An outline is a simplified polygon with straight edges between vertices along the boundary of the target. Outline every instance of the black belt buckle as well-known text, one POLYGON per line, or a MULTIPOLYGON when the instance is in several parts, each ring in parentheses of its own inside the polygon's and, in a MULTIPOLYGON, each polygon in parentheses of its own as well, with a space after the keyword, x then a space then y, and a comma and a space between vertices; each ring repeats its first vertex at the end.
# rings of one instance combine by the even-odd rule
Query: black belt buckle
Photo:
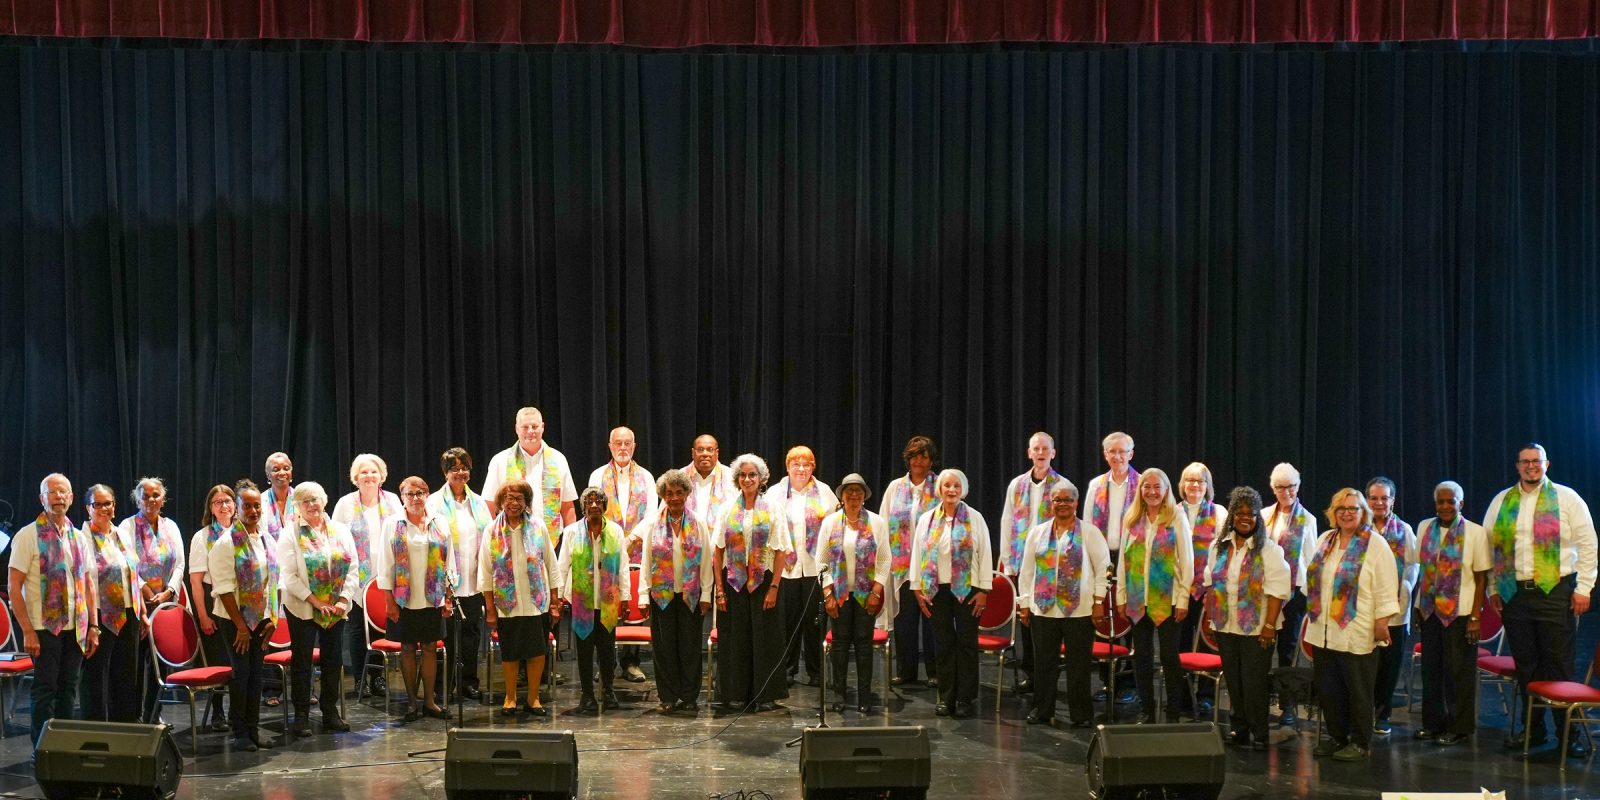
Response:
POLYGON ((1535 580, 1519 580, 1516 587, 1520 590, 1532 590, 1540 588, 1535 580))

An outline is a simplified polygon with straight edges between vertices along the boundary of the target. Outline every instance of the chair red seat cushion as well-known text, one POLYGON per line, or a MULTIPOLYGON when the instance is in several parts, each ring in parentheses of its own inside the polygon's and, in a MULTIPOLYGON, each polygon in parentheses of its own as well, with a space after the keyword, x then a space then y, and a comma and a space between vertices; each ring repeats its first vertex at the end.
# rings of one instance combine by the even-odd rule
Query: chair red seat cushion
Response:
POLYGON ((370 642, 369 649, 387 653, 399 653, 402 649, 401 643, 386 639, 380 639, 370 642))
POLYGON ((1098 641, 1093 643, 1091 653, 1093 658, 1100 659, 1128 657, 1131 653, 1130 649, 1125 646, 1098 641))
POLYGON ((200 687, 220 685, 228 682, 231 678, 232 667, 198 667, 175 672, 165 677, 165 683, 169 685, 191 687, 200 687))
POLYGON ((1600 704, 1600 688, 1573 681, 1536 681, 1528 683, 1529 694, 1541 699, 1558 703, 1600 704))
POLYGON ((1194 652, 1179 653, 1180 666, 1186 671, 1218 671, 1222 669, 1222 660, 1220 655, 1208 653, 1194 652))
POLYGON ((978 637, 978 647, 980 651, 989 652, 997 651, 1006 649, 1012 646, 1013 642, 1009 637, 981 634, 978 637))
POLYGON ((1509 656, 1483 656, 1478 659, 1478 667, 1482 670, 1503 677, 1513 677, 1517 674, 1514 659, 1509 656))
POLYGON ((639 643, 648 643, 652 641, 651 629, 646 626, 630 625, 628 626, 618 626, 615 631, 615 641, 620 643, 624 642, 639 643))
POLYGON ((33 667, 33 660, 29 658, 16 659, 16 660, 0 662, 0 674, 13 675, 17 675, 32 671, 33 667))
POLYGON ((718 643, 718 630, 714 627, 709 634, 709 642, 714 645, 714 644, 718 643))
MULTIPOLYGON (((872 645, 877 646, 887 644, 889 636, 888 632, 881 629, 874 628, 872 635, 872 645)), ((825 641, 831 644, 833 640, 832 632, 831 628, 825 635, 825 641)))

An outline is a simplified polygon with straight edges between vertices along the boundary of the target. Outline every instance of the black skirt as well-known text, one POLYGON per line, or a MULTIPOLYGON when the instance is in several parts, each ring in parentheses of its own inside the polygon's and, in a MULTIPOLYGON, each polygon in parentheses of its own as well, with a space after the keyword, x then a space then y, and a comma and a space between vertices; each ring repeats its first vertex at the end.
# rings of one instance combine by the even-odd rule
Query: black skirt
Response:
POLYGON ((420 609, 401 608, 399 620, 386 620, 386 638, 404 645, 430 644, 438 642, 442 637, 443 627, 440 609, 429 607, 420 609))
POLYGON ((541 615, 512 617, 502 616, 498 617, 497 626, 501 651, 502 661, 523 661, 548 655, 549 617, 547 613, 541 615))

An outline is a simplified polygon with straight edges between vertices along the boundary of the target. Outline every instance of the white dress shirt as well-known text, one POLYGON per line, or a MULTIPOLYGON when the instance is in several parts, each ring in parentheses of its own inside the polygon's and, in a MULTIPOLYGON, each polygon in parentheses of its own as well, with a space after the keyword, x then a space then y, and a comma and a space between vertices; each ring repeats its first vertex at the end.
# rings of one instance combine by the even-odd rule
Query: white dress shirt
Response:
MULTIPOLYGON (((766 509, 771 517, 771 529, 766 545, 758 552, 747 552, 749 575, 748 589, 753 589, 761 583, 762 573, 774 570, 774 565, 780 563, 780 554, 789 552, 793 549, 788 536, 788 527, 785 523, 785 508, 781 505, 773 505, 767 502, 765 495, 760 495, 754 508, 741 510, 737 495, 724 506, 713 529, 713 547, 721 551, 727 548, 726 531, 728 521, 736 515, 740 515, 746 536, 746 546, 749 547, 749 536, 754 524, 753 517, 757 510, 766 509)), ((725 570, 730 556, 725 555, 724 562, 725 570)), ((717 576, 717 580, 722 580, 722 576, 717 576)))
MULTIPOLYGON (((1576 572, 1575 593, 1586 597, 1591 594, 1597 578, 1597 554, 1596 531, 1586 502, 1572 488, 1551 482, 1557 494, 1560 520, 1560 545, 1559 572, 1562 577, 1576 572)), ((1531 493, 1523 491, 1520 501, 1515 531, 1514 560, 1517 581, 1534 580, 1534 563, 1532 531, 1538 496, 1538 489, 1531 493)), ((1488 507, 1483 526, 1492 540, 1494 524, 1498 516, 1500 507, 1507 493, 1518 488, 1520 483, 1497 494, 1488 507)), ((1491 581, 1488 591, 1490 595, 1497 595, 1496 588, 1491 581)))
MULTIPOLYGON (((1079 577, 1079 601, 1070 618, 1090 617, 1096 600, 1104 601, 1109 587, 1110 552, 1103 533, 1090 522, 1077 520, 1078 538, 1084 555, 1079 577)), ((1070 616, 1056 603, 1048 610, 1041 610, 1034 593, 1037 576, 1036 556, 1049 545, 1053 533, 1054 521, 1052 517, 1033 527, 1027 535, 1018 574, 1017 606, 1037 616, 1060 619, 1070 616)), ((1058 556, 1057 571, 1067 566, 1058 556)), ((1063 534, 1056 534, 1057 549, 1063 534)))
MULTIPOLYGON (((1220 533, 1212 545, 1205 571, 1205 583, 1215 589, 1212 579, 1218 559, 1227 559, 1225 585, 1221 590, 1227 597, 1227 617, 1217 632, 1245 636, 1257 636, 1268 620, 1268 598, 1275 597, 1286 604, 1292 592, 1289 569, 1282 547, 1269 537, 1253 536, 1247 546, 1258 546, 1262 548, 1263 577, 1263 597, 1254 599, 1259 613, 1257 624, 1246 630, 1237 621, 1240 592, 1244 587, 1240 577, 1247 562, 1252 556, 1248 549, 1234 547, 1235 533, 1229 530, 1220 533)), ((1282 629, 1283 617, 1281 610, 1273 621, 1275 629, 1282 629)))
MULTIPOLYGON (((366 526, 366 544, 369 562, 363 565, 369 580, 377 576, 378 553, 389 546, 388 526, 384 523, 391 523, 404 514, 403 506, 397 494, 381 489, 378 505, 364 507, 361 513, 366 526)), ((360 503, 360 493, 356 491, 345 495, 337 502, 331 515, 333 520, 344 526, 351 534, 354 543, 356 510, 360 503)), ((358 591, 354 601, 356 607, 363 607, 365 602, 364 592, 358 591)))
POLYGON ((1092 514, 1093 502, 1102 484, 1108 484, 1107 510, 1108 516, 1104 531, 1109 549, 1113 552, 1118 552, 1122 549, 1125 529, 1123 519, 1128 510, 1128 494, 1131 489, 1133 472, 1131 468, 1121 483, 1111 480, 1111 472, 1102 473, 1091 480, 1082 497, 1080 503, 1086 510, 1085 514, 1092 514))
POLYGON ((478 570, 478 552, 483 533, 493 519, 487 515, 487 503, 483 505, 485 520, 481 528, 471 510, 471 505, 484 500, 467 488, 467 502, 457 503, 448 484, 428 497, 427 506, 428 513, 438 518, 447 531, 451 530, 454 520, 454 536, 458 539, 452 543, 452 552, 455 557, 458 574, 458 582, 455 591, 455 597, 467 597, 480 594, 478 570))
MULTIPOLYGON (((26 601, 28 616, 27 624, 35 631, 45 630, 43 619, 43 598, 41 594, 41 572, 37 522, 31 522, 19 531, 12 541, 9 568, 25 573, 22 588, 26 601)), ((63 546, 61 550, 67 562, 65 573, 69 578, 66 582, 63 599, 66 609, 75 607, 77 590, 74 581, 70 579, 77 569, 75 548, 63 546)), ((90 587, 97 586, 98 575, 93 560, 84 566, 88 574, 87 581, 90 587)), ((72 527, 69 519, 63 533, 75 537, 82 537, 81 530, 72 527)), ((94 544, 83 538, 82 544, 86 555, 93 552, 94 544)), ((70 619, 62 631, 63 636, 74 628, 70 619)), ((91 629, 98 623, 97 616, 91 613, 90 620, 91 629)), ((86 598, 86 607, 92 610, 95 606, 94 600, 86 598)))
MULTIPOLYGON (((639 527, 646 519, 653 517, 658 503, 658 498, 655 487, 655 477, 647 470, 633 461, 627 470, 619 471, 616 486, 616 497, 608 496, 608 509, 615 508, 623 509, 621 517, 625 520, 627 507, 635 481, 641 482, 645 487, 645 505, 632 527, 619 523, 627 537, 637 536, 641 531, 639 527)), ((588 479, 588 486, 604 487, 604 478, 607 471, 613 469, 612 463, 607 464, 593 470, 588 479)), ((579 517, 583 516, 579 508, 579 517)))
MULTIPOLYGON (((576 502, 578 494, 573 482, 571 470, 566 457, 547 442, 541 442, 540 452, 534 454, 522 453, 525 472, 523 478, 531 487, 533 494, 529 513, 535 512, 544 522, 544 474, 546 458, 558 471, 561 488, 561 502, 576 502)), ((497 453, 492 457, 486 472, 481 494, 488 502, 493 502, 496 494, 505 481, 507 465, 521 445, 515 445, 497 453)))
MULTIPOLYGON (((1410 612, 1419 573, 1419 560, 1418 539, 1412 527, 1401 519, 1402 535, 1402 552, 1401 561, 1404 566, 1398 573, 1398 587, 1397 600, 1400 610, 1388 623, 1390 627, 1408 625, 1410 621, 1410 612)), ((1393 551, 1385 540, 1384 546, 1392 555, 1393 551)), ((1378 525, 1374 521, 1374 529, 1378 531, 1378 525)), ((1379 539, 1383 538, 1379 530, 1379 539)))
POLYGON ((1010 557, 1012 553, 1012 531, 1015 496, 1020 484, 1028 486, 1027 501, 1028 509, 1026 527, 1023 537, 1037 525, 1053 516, 1048 507, 1041 513, 1040 502, 1048 497, 1048 493, 1059 479, 1047 474, 1045 479, 1036 481, 1032 477, 1032 469, 1012 479, 1005 492, 1003 506, 997 524, 1000 530, 997 565, 1003 574, 1010 575, 1016 574, 1010 568, 1010 557))
MULTIPOLYGON (((938 586, 921 586, 918 569, 924 550, 934 546, 938 585, 952 583, 952 558, 954 515, 946 516, 935 529, 933 519, 939 510, 938 506, 920 516, 915 529, 910 570, 910 579, 913 589, 920 590, 930 599, 938 590, 938 586)), ((980 512, 970 506, 966 506, 973 550, 968 557, 972 588, 986 592, 992 588, 993 568, 989 530, 980 512)), ((964 603, 968 598, 958 597, 964 603)))
MULTIPOLYGON (((788 540, 797 558, 795 565, 784 570, 783 575, 785 580, 805 577, 816 577, 818 573, 816 549, 806 550, 807 527, 805 511, 810 499, 807 495, 798 492, 789 493, 789 480, 786 476, 764 493, 774 509, 785 509, 778 523, 786 526, 788 540)), ((829 486, 818 480, 812 479, 818 490, 820 504, 824 517, 836 510, 839 502, 829 486)), ((817 546, 821 547, 820 519, 817 546)))
MULTIPOLYGON (((404 609, 413 610, 433 608, 427 597, 425 579, 428 568, 428 555, 432 540, 425 526, 431 519, 444 534, 446 572, 448 577, 458 573, 457 556, 450 544, 448 523, 429 514, 420 527, 404 515, 400 519, 404 521, 410 584, 410 589, 404 609)), ((379 589, 393 592, 398 569, 393 551, 393 534, 400 520, 390 519, 386 527, 388 532, 382 549, 373 551, 375 581, 379 589)))
MULTIPOLYGON (((510 558, 515 587, 515 605, 511 612, 501 612, 495 607, 498 616, 511 617, 537 616, 549 612, 549 598, 562 596, 564 585, 559 580, 558 559, 549 535, 540 535, 542 552, 536 560, 544 576, 547 589, 546 602, 534 605, 526 567, 523 532, 519 529, 508 536, 511 551, 510 558)), ((485 595, 487 604, 494 605, 494 570, 489 539, 486 535, 479 549, 479 563, 480 587, 485 595)), ((545 533, 541 524, 535 516, 524 516, 525 524, 538 526, 541 534, 545 533)))
POLYGON ((718 462, 709 475, 701 476, 693 463, 683 468, 683 472, 688 476, 692 490, 688 500, 688 508, 701 520, 714 520, 720 511, 720 506, 735 497, 737 493, 730 468, 718 462), (713 494, 720 494, 721 502, 713 503, 713 494))
MULTIPOLYGON (((159 586, 154 588, 158 593, 170 588, 176 592, 183 584, 185 560, 182 534, 176 522, 170 518, 163 516, 155 533, 165 544, 168 550, 173 556, 173 563, 169 574, 158 576, 141 576, 139 581, 141 585, 151 583, 159 577, 159 586)), ((134 517, 128 517, 120 522, 117 527, 117 532, 122 539, 125 550, 133 556, 135 572, 139 568, 138 563, 143 550, 139 545, 136 535, 136 521, 134 517)))
MULTIPOLYGON (((564 529, 557 555, 557 579, 569 592, 574 590, 576 583, 572 574, 575 544, 581 538, 590 543, 592 552, 590 583, 595 596, 588 598, 590 608, 596 612, 598 621, 600 579, 602 566, 602 559, 598 550, 599 541, 587 530, 587 519, 581 518, 564 529)), ((620 555, 617 579, 619 588, 619 618, 626 613, 624 608, 633 598, 627 535, 619 536, 620 555)), ((621 526, 609 520, 602 522, 602 537, 606 525, 615 525, 620 530, 621 526)))
MULTIPOLYGON (((1175 559, 1172 610, 1187 609, 1192 593, 1194 573, 1192 534, 1186 516, 1180 512, 1175 515, 1173 524, 1175 531, 1175 559)), ((1117 568, 1118 577, 1116 599, 1118 605, 1126 604, 1128 596, 1127 588, 1130 580, 1139 582, 1143 585, 1146 608, 1150 605, 1149 567, 1156 550, 1153 540, 1156 532, 1154 523, 1145 525, 1145 537, 1144 562, 1139 565, 1129 565, 1129 558, 1119 558, 1117 568)), ((1125 529, 1123 537, 1124 551, 1129 540, 1129 534, 1125 529)))
MULTIPOLYGON (((237 566, 231 532, 209 548, 207 573, 211 578, 213 597, 212 615, 218 619, 232 620, 221 597, 237 591, 237 566)), ((268 564, 267 549, 273 546, 265 531, 265 523, 259 523, 256 533, 247 534, 248 546, 256 563, 268 564)), ((276 609, 264 609, 265 618, 275 616, 276 609)))
POLYGON ((1262 512, 1268 534, 1281 546, 1287 560, 1290 552, 1290 541, 1286 537, 1299 536, 1301 545, 1299 554, 1295 562, 1290 564, 1292 589, 1304 591, 1306 582, 1306 572, 1314 555, 1318 533, 1316 518, 1308 509, 1306 520, 1297 531, 1286 531, 1293 517, 1289 512, 1280 512, 1276 504, 1262 512))

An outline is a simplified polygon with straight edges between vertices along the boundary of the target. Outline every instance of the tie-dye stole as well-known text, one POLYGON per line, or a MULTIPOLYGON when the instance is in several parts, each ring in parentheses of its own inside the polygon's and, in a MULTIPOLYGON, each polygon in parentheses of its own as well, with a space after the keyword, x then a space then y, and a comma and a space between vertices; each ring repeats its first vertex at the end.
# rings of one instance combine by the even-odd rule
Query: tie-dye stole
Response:
POLYGON ((1156 527, 1153 533, 1149 532, 1150 523, 1142 516, 1127 529, 1128 538, 1124 545, 1124 556, 1127 560, 1127 609, 1130 620, 1137 623, 1147 612, 1156 626, 1164 623, 1173 613, 1176 561, 1176 524, 1156 527), (1135 570, 1144 570, 1143 581, 1135 570), (1146 551, 1148 547, 1150 554, 1146 568, 1146 551))
MULTIPOLYGON (((1358 615, 1358 576, 1374 531, 1369 527, 1363 527, 1353 536, 1334 572, 1330 614, 1342 630, 1358 615)), ((1316 553, 1307 575, 1307 608, 1313 620, 1319 619, 1323 612, 1321 599, 1323 563, 1339 539, 1335 532, 1328 536, 1316 553)))
MULTIPOLYGON (((1549 593, 1560 579, 1560 519, 1559 498, 1553 483, 1547 477, 1541 484, 1536 500, 1532 531, 1532 541, 1534 560, 1534 580, 1544 592, 1549 593)), ((1520 510, 1522 492, 1518 484, 1505 492, 1492 530, 1493 556, 1493 579, 1498 595, 1508 602, 1517 591, 1514 556, 1517 520, 1520 510)))
POLYGON ((1436 518, 1423 523, 1421 535, 1422 576, 1420 594, 1422 601, 1420 609, 1425 618, 1434 613, 1438 613, 1441 624, 1447 627, 1457 618, 1461 586, 1462 554, 1465 527, 1463 519, 1459 515, 1448 529, 1441 528, 1436 518))
POLYGON ((693 513, 685 509, 684 515, 679 521, 681 533, 681 571, 674 575, 674 542, 668 514, 664 511, 659 515, 651 537, 651 581, 650 596, 659 608, 666 609, 681 585, 685 604, 697 610, 700 587, 700 570, 706 536, 703 525, 693 513))
POLYGON ((1080 605, 1083 556, 1078 523, 1075 519, 1067 531, 1057 532, 1052 521, 1046 545, 1035 553, 1035 579, 1033 589, 1034 604, 1042 611, 1047 612, 1057 607, 1068 616, 1072 615, 1080 605))
POLYGON ((599 543, 598 587, 595 581, 595 538, 586 530, 568 545, 571 549, 570 578, 571 582, 570 599, 574 634, 580 639, 587 639, 595 626, 595 617, 598 610, 601 625, 607 630, 615 630, 620 608, 620 586, 624 535, 620 526, 608 519, 603 522, 599 543))

